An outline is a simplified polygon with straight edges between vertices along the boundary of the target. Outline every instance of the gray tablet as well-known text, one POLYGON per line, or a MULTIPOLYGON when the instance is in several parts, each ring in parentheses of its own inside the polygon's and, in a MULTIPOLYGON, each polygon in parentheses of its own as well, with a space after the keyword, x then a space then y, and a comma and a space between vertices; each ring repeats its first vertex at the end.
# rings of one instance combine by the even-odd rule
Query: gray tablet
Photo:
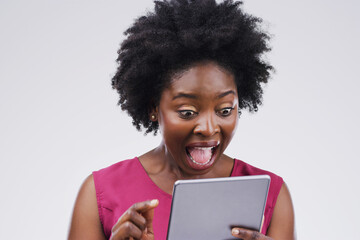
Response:
POLYGON ((236 226, 243 227, 259 231, 260 229, 270 183, 270 177, 267 175, 219 178, 191 180, 180 180, 175 182, 167 238, 169 240, 191 240, 195 239, 220 240, 236 239, 231 234, 231 229, 236 226))

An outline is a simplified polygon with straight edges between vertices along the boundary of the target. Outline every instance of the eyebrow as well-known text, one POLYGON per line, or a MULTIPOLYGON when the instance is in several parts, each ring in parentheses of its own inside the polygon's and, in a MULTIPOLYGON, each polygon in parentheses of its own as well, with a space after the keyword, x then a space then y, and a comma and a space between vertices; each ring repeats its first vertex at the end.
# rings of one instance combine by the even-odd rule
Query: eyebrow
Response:
POLYGON ((174 96, 172 100, 174 100, 178 98, 188 98, 193 99, 197 99, 199 98, 195 95, 183 93, 181 93, 177 94, 176 96, 174 96))
MULTIPOLYGON (((191 94, 184 93, 180 93, 175 96, 174 96, 172 100, 174 100, 178 98, 183 98, 198 99, 198 96, 191 94)), ((218 95, 219 96, 215 97, 219 99, 224 97, 230 94, 236 95, 235 91, 231 90, 230 90, 228 91, 227 91, 218 95)))
POLYGON ((235 91, 231 90, 227 91, 218 95, 217 97, 218 99, 226 96, 230 94, 236 95, 235 91))

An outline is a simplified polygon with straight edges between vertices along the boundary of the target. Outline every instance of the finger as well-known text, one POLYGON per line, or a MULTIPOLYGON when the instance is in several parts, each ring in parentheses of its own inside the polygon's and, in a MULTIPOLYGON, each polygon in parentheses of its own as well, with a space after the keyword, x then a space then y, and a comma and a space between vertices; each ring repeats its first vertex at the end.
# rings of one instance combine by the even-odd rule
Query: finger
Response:
POLYGON ((240 238, 244 240, 269 240, 272 239, 256 231, 248 230, 249 229, 237 228, 233 228, 232 231, 232 235, 235 237, 240 238))
POLYGON ((260 232, 262 232, 262 228, 264 223, 265 217, 263 214, 260 230, 260 232))
POLYGON ((149 211, 143 213, 144 218, 145 216, 146 222, 146 229, 147 233, 151 234, 155 233, 153 231, 153 221, 154 213, 154 209, 150 209, 149 211))
POLYGON ((129 208, 118 220, 118 222, 112 227, 114 228, 112 229, 117 228, 122 224, 129 221, 130 222, 134 223, 136 226, 142 230, 144 230, 146 226, 146 220, 142 215, 131 208, 129 208))
POLYGON ((140 239, 142 235, 142 230, 141 230, 133 223, 128 221, 124 223, 117 228, 112 231, 111 239, 110 240, 130 239, 134 238, 135 239, 140 239))
POLYGON ((152 204, 150 209, 147 211, 142 213, 142 214, 146 220, 146 227, 147 233, 149 233, 153 234, 153 225, 154 209, 158 206, 159 202, 158 200, 152 200, 152 204))
POLYGON ((158 204, 158 200, 149 200, 142 202, 136 203, 129 208, 118 220, 118 222, 113 226, 113 230, 117 228, 122 224, 127 221, 130 221, 134 223, 142 230, 144 230, 146 226, 146 218, 142 216, 139 213, 146 211, 149 209, 156 207, 158 204))
POLYGON ((158 206, 159 202, 157 199, 153 199, 153 200, 144 201, 144 202, 135 203, 131 208, 132 208, 141 213, 143 213, 158 206))

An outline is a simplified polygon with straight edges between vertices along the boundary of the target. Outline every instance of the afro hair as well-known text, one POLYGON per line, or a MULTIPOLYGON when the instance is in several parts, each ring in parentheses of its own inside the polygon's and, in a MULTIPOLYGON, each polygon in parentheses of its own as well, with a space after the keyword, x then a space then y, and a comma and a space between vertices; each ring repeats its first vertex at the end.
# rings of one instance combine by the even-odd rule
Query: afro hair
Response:
POLYGON ((261 57, 271 49, 268 45, 269 35, 261 29, 261 19, 243 12, 241 8, 242 2, 229 0, 219 3, 214 0, 165 0, 155 2, 154 12, 150 12, 135 20, 134 24, 123 33, 127 36, 122 43, 118 53, 117 61, 119 65, 112 81, 112 86, 120 94, 119 106, 132 117, 134 126, 140 131, 143 126, 146 130, 145 134, 152 132, 156 133, 158 129, 158 123, 150 120, 149 115, 152 109, 159 104, 161 93, 171 81, 172 76, 180 70, 184 70, 201 61, 213 61, 233 73, 237 87, 239 99, 239 113, 243 108, 254 112, 262 102, 262 84, 268 81, 272 67, 261 57))

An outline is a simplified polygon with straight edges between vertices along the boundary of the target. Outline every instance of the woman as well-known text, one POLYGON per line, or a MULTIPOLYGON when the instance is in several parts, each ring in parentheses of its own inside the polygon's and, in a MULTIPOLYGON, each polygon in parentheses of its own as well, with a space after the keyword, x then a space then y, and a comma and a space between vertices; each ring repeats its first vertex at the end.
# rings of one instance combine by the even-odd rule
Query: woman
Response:
POLYGON ((137 19, 132 27, 126 31, 127 39, 122 43, 118 56, 119 67, 111 83, 120 95, 119 105, 133 118, 133 125, 139 130, 143 127, 147 133, 161 133, 163 140, 158 147, 136 158, 120 162, 104 169, 95 172, 86 179, 80 190, 75 206, 68 239, 165 239, 170 211, 172 190, 174 182, 180 179, 211 178, 248 175, 268 174, 272 178, 261 233, 241 228, 234 228, 230 231, 235 238, 244 239, 294 239, 294 217, 290 194, 281 177, 225 155, 224 151, 230 142, 235 132, 241 110, 246 109, 256 111, 262 96, 261 84, 267 82, 272 67, 262 60, 262 54, 269 51, 267 34, 261 31, 259 26, 261 20, 244 13, 238 6, 242 3, 229 1, 218 4, 213 0, 174 0, 155 3, 155 11, 137 19))

